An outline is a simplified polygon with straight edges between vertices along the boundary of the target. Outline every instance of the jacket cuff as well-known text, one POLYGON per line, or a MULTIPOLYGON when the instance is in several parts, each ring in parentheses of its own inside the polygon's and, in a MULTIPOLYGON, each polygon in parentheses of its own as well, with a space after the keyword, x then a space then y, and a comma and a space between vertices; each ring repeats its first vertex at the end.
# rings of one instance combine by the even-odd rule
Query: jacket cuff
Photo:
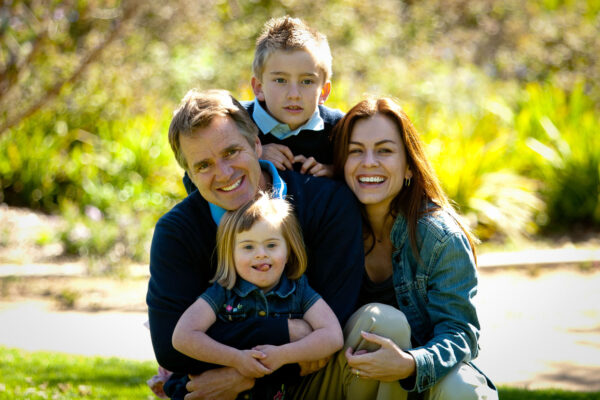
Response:
POLYGON ((408 392, 414 391, 423 392, 435 384, 435 369, 432 355, 425 349, 421 348, 418 349, 406 350, 414 357, 416 366, 415 376, 400 381, 401 386, 408 392))

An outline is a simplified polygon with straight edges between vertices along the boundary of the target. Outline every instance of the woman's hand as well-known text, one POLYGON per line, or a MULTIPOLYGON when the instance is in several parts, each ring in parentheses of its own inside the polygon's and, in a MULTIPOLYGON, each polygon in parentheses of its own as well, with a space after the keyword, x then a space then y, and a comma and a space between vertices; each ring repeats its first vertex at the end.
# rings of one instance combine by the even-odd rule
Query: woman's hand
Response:
POLYGON ((380 345, 379 349, 373 352, 367 352, 360 350, 354 352, 352 348, 348 348, 345 354, 353 373, 358 375, 360 378, 371 379, 388 382, 406 378, 414 374, 416 368, 415 361, 411 354, 406 352, 401 349, 390 339, 374 334, 365 332, 361 332, 361 336, 367 341, 380 345))

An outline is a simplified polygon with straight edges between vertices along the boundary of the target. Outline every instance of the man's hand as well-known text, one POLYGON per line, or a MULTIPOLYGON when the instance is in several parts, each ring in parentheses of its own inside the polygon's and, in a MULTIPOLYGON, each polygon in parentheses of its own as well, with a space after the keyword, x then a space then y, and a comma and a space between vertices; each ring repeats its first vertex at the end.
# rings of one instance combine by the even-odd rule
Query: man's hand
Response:
POLYGON ((227 367, 209 370, 199 375, 190 375, 190 380, 185 387, 189 393, 183 398, 186 400, 235 400, 239 393, 251 389, 254 385, 255 379, 245 377, 233 368, 227 367))
POLYGON ((315 361, 300 362, 298 363, 301 369, 300 376, 305 376, 317 371, 324 367, 328 363, 332 356, 331 356, 315 361))
POLYGON ((277 169, 282 170, 293 170, 294 156, 290 149, 287 146, 273 143, 262 145, 262 153, 261 158, 269 161, 273 163, 277 169))

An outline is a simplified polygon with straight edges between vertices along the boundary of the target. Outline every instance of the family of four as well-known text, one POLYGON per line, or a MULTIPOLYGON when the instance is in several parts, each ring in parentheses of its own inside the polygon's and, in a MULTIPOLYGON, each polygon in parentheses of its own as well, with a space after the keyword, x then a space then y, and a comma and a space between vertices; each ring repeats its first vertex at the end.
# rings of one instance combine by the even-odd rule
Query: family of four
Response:
POLYGON ((286 17, 269 21, 257 42, 252 82, 256 100, 242 104, 224 90, 189 91, 175 113, 169 129, 169 141, 179 164, 186 172, 183 180, 189 195, 157 222, 152 243, 147 301, 152 342, 159 365, 171 372, 163 390, 171 399, 462 399, 497 399, 496 387, 471 362, 478 354, 479 323, 473 299, 478 289, 474 240, 450 204, 426 158, 421 138, 399 104, 391 98, 367 99, 354 106, 346 115, 323 106, 331 90, 331 55, 326 38, 297 19, 286 17))

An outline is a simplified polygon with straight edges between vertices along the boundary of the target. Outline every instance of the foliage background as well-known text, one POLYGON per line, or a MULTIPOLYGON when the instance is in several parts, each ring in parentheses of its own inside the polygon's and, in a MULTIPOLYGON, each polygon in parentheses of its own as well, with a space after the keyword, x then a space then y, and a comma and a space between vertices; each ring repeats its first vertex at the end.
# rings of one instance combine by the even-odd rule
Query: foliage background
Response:
POLYGON ((483 242, 513 243, 527 237, 568 233, 573 239, 600 231, 600 71, 599 60, 600 3, 592 0, 421 1, 297 0, 179 0, 162 3, 130 0, 6 1, 0 3, 0 202, 66 216, 67 224, 38 238, 40 243, 60 243, 64 253, 88 256, 100 272, 116 270, 127 260, 146 262, 153 225, 159 217, 184 196, 181 176, 165 137, 171 113, 188 88, 226 88, 240 99, 252 99, 250 80, 254 41, 266 19, 287 14, 299 17, 328 36, 334 59, 333 93, 326 105, 346 111, 367 94, 396 96, 424 136, 431 159, 446 190, 483 242))

